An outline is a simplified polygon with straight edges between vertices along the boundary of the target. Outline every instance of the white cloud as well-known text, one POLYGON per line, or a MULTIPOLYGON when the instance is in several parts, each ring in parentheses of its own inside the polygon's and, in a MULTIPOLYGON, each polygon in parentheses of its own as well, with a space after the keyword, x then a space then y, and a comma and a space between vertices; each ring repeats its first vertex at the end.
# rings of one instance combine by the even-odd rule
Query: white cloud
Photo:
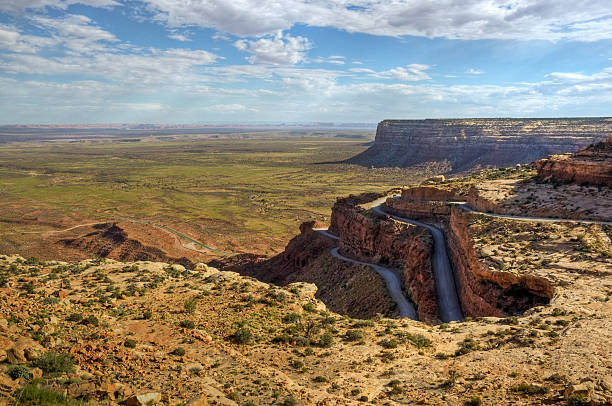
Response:
POLYGON ((468 68, 470 69, 466 70, 466 73, 473 75, 480 75, 484 74, 484 71, 473 68, 468 68))
POLYGON ((272 34, 280 30, 286 30, 299 23, 319 27, 334 27, 342 30, 389 36, 402 36, 406 35, 460 39, 483 39, 556 40, 565 39, 587 41, 612 38, 612 15, 609 0, 578 0, 574 2, 551 0, 446 0, 442 2, 407 0, 288 0, 281 2, 274 0, 202 0, 197 2, 190 0, 141 0, 154 12, 158 20, 165 21, 170 27, 196 25, 242 36, 258 36, 272 34))
POLYGON ((308 39, 300 36, 294 37, 288 34, 284 35, 280 31, 271 37, 266 37, 255 40, 238 40, 233 45, 238 49, 252 54, 246 59, 253 64, 259 63, 277 65, 294 65, 305 60, 305 52, 310 49, 312 45, 308 39))
POLYGON ((345 65, 345 60, 344 56, 332 55, 333 56, 325 57, 318 57, 313 60, 313 62, 318 63, 326 63, 340 66, 345 65))
POLYGON ((187 42, 192 40, 186 36, 182 34, 177 33, 173 33, 167 36, 170 38, 183 42, 187 42))
POLYGON ((106 8, 113 7, 122 5, 118 1, 114 0, 2 0, 0 3, 0 11, 12 13, 20 13, 30 9, 39 9, 49 7, 64 9, 73 4, 80 4, 93 7, 106 8))
POLYGON ((427 80, 431 79, 429 75, 424 71, 430 69, 430 66, 423 64, 411 64, 406 67, 399 67, 393 68, 389 70, 372 74, 372 76, 379 78, 396 80, 401 81, 416 81, 427 80))

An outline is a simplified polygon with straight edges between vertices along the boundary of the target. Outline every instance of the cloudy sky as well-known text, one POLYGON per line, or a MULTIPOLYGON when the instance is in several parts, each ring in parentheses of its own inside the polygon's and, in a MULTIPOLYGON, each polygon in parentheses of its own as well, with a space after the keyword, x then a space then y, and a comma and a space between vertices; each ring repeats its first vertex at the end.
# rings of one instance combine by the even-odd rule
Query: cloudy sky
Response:
POLYGON ((0 0, 0 123, 114 123, 121 122, 184 123, 231 122, 376 122, 384 118, 612 116, 612 0, 193 0, 0 0))

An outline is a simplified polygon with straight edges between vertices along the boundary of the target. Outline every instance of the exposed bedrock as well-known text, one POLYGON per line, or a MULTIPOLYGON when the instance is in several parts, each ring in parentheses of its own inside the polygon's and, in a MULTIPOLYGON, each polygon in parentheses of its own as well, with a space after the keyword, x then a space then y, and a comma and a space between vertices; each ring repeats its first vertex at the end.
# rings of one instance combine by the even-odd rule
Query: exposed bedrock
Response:
POLYGON ((612 136, 604 142, 599 143, 575 154, 571 155, 554 155, 538 161, 536 165, 539 176, 544 179, 548 179, 559 182, 570 182, 580 184, 584 183, 588 184, 612 187, 612 136))
MULTIPOLYGON (((431 267, 431 259, 433 244, 432 237, 425 229, 395 221, 391 219, 381 219, 374 214, 358 206, 363 200, 353 196, 343 199, 339 199, 333 207, 330 231, 339 236, 339 247, 342 254, 355 259, 370 263, 375 263, 395 269, 400 272, 404 289, 416 306, 419 319, 425 321, 434 321, 438 319, 439 313, 435 291, 435 284, 431 267)), ((375 200, 370 197, 367 201, 375 200)))
POLYGON ((472 316, 500 316, 520 314, 531 307, 549 302, 554 293, 554 285, 546 279, 535 275, 528 274, 518 275, 513 273, 489 269, 480 262, 473 246, 468 226, 472 214, 466 212, 458 207, 452 207, 447 236, 449 252, 455 271, 455 276, 463 309, 466 314, 472 316))
POLYGON ((348 160, 348 162, 366 166, 385 167, 406 167, 427 163, 439 163, 446 162, 453 173, 478 168, 512 166, 519 163, 528 163, 550 155, 577 151, 596 141, 600 141, 612 135, 612 118, 571 118, 569 119, 468 119, 446 120, 384 120, 379 123, 374 144, 366 151, 348 160))
POLYGON ((519 275, 508 272, 490 269, 482 264, 472 242, 473 240, 468 227, 472 214, 465 211, 456 205, 450 204, 446 201, 467 200, 472 207, 485 211, 496 208, 493 204, 482 198, 473 189, 465 196, 456 195, 452 192, 431 187, 417 187, 404 190, 400 199, 389 198, 386 203, 386 210, 394 214, 405 217, 415 216, 421 219, 431 219, 443 224, 446 231, 448 251, 454 270, 457 287, 462 309, 467 316, 501 316, 520 314, 531 307, 549 302, 555 292, 552 283, 541 277, 529 274, 519 275))

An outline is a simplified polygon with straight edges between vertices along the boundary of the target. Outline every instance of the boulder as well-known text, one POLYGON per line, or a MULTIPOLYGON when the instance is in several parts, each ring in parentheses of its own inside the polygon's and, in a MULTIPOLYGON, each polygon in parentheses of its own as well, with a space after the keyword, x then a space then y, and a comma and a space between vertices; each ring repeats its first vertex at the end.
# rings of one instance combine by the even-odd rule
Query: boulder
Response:
POLYGON ((161 394, 157 392, 153 392, 144 394, 135 395, 125 400, 125 406, 147 406, 152 405, 158 403, 161 399, 161 394))
POLYGON ((44 348, 37 342, 29 338, 25 337, 21 337, 15 342, 11 348, 6 351, 7 359, 9 363, 16 364, 21 364, 34 360, 40 356, 44 352, 44 348))

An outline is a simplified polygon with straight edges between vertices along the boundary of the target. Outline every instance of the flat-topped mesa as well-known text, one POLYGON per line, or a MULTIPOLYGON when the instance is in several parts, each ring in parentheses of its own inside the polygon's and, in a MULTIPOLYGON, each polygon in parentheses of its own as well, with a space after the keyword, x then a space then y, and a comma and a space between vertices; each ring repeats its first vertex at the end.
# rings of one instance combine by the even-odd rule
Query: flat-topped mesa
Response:
POLYGON ((586 149, 572 155, 553 155, 536 163, 539 177, 543 179, 548 179, 558 182, 569 182, 579 184, 587 184, 612 187, 612 137, 609 137, 607 140, 593 145, 586 149))
POLYGON ((349 163, 378 167, 409 167, 415 165, 432 163, 441 164, 450 171, 456 172, 478 168, 510 166, 531 162, 549 155, 578 151, 595 142, 603 140, 612 135, 612 118, 566 118, 562 119, 467 119, 383 120, 378 125, 374 144, 366 151, 348 160, 349 163))

